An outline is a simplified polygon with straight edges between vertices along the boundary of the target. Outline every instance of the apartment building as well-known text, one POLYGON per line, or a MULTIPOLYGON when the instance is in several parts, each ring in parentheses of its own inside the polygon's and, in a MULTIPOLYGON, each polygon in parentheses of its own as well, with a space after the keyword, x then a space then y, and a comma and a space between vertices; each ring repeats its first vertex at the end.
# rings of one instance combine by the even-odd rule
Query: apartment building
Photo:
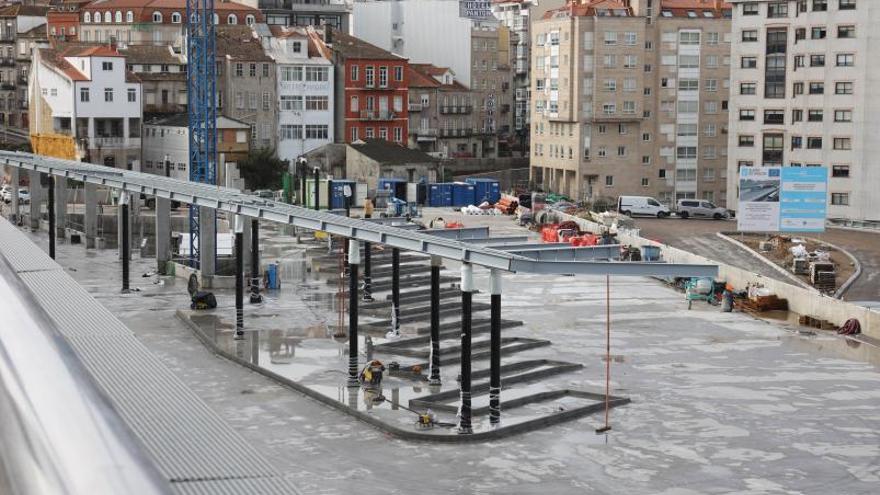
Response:
POLYGON ((869 50, 878 49, 876 35, 880 20, 880 3, 872 0, 826 0, 752 1, 734 0, 732 66, 732 102, 730 121, 727 194, 730 208, 736 209, 738 169, 743 166, 825 166, 829 171, 827 217, 861 221, 880 221, 880 196, 876 193, 880 182, 880 167, 874 162, 880 153, 880 66, 869 50))
POLYGON ((27 114, 27 75, 30 69, 31 49, 39 41, 46 39, 46 14, 49 7, 14 4, 0 7, 0 125, 19 130, 26 130, 28 125, 27 114))
POLYGON ((159 115, 178 114, 185 114, 187 106, 186 59, 170 46, 148 45, 130 45, 118 50, 125 56, 128 70, 136 74, 141 81, 143 90, 143 111, 146 122, 159 115))
POLYGON ((266 53, 260 39, 251 26, 241 25, 222 25, 217 28, 216 44, 218 113, 236 120, 248 123, 251 127, 250 145, 255 149, 277 149, 276 128, 278 123, 277 84, 275 61, 266 53))
POLYGON ((677 198, 702 198, 722 203, 726 196, 725 167, 730 37, 730 6, 717 0, 592 0, 549 11, 533 24, 531 181, 542 188, 590 202, 612 201, 621 194, 653 196, 669 205, 677 198))
POLYGON ((530 69, 531 51, 531 19, 539 19, 549 10, 558 8, 565 4, 565 0, 492 0, 492 11, 495 17, 511 31, 510 40, 512 79, 511 85, 514 97, 513 106, 513 131, 518 142, 518 147, 523 150, 527 149, 530 125, 530 114, 529 107, 531 79, 530 69))
POLYGON ((315 41, 308 35, 307 28, 290 28, 273 24, 269 26, 271 35, 262 40, 267 54, 275 60, 278 99, 277 154, 279 158, 294 163, 299 156, 333 141, 334 131, 334 69, 332 63, 322 56, 315 41))
MULTIPOLYGON (((84 42, 109 42, 114 39, 121 44, 145 44, 182 46, 184 42, 185 20, 187 0, 96 0, 79 8, 80 22, 77 37, 84 42)), ((214 1, 214 23, 221 26, 232 25, 252 25, 259 22, 264 22, 262 13, 254 7, 229 1, 214 1)))
POLYGON ((38 49, 31 70, 30 117, 33 134, 51 133, 71 136, 75 140, 78 153, 83 161, 131 170, 140 170, 142 111, 142 93, 140 79, 126 69, 125 59, 115 48, 108 46, 59 45, 52 49, 38 49))
POLYGON ((310 29, 309 34, 316 43, 323 57, 333 62, 335 111, 334 126, 334 142, 351 143, 359 140, 376 138, 405 145, 408 134, 408 60, 358 38, 334 29, 326 25, 322 31, 310 29))
POLYGON ((451 69, 457 80, 473 91, 475 123, 483 141, 480 146, 483 157, 496 157, 499 153, 506 154, 511 144, 518 142, 513 129, 514 121, 513 107, 514 99, 511 41, 511 31, 486 10, 487 17, 468 17, 462 14, 462 8, 459 2, 447 0, 358 0, 353 5, 353 32, 355 36, 400 56, 406 57, 413 63, 430 64, 451 69))
POLYGON ((267 24, 272 25, 297 27, 313 26, 317 27, 327 25, 347 33, 350 31, 350 22, 351 12, 349 3, 344 0, 258 0, 259 9, 264 13, 267 24))
POLYGON ((409 147, 443 158, 466 158, 483 156, 482 146, 483 142, 475 121, 474 104, 474 97, 471 90, 456 80, 451 70, 427 64, 410 64, 409 81, 409 147))

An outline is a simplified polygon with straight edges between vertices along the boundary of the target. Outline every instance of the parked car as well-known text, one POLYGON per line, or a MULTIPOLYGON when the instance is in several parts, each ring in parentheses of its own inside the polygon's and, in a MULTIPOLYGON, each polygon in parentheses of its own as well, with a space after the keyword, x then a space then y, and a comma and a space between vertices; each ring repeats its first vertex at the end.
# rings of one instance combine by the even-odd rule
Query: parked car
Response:
POLYGON ((719 207, 708 201, 691 199, 680 199, 677 203, 677 207, 676 211, 678 216, 683 219, 692 218, 713 218, 717 220, 724 219, 729 217, 729 213, 727 209, 719 207))
POLYGON ((12 190, 11 186, 7 184, 0 187, 0 200, 5 201, 3 202, 9 203, 11 200, 11 192, 12 190))
POLYGON ((30 197, 29 190, 26 188, 19 188, 19 203, 22 204, 29 204, 30 202, 30 197))
POLYGON ((616 210, 620 213, 630 217, 638 215, 649 216, 660 218, 668 217, 671 213, 670 209, 652 197, 640 196, 619 196, 616 210))

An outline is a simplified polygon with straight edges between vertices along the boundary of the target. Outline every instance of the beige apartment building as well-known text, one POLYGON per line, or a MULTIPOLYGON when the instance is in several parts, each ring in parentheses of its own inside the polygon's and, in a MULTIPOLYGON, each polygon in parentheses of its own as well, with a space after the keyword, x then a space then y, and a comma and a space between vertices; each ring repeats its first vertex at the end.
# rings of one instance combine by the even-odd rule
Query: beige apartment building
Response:
POLYGON ((730 6, 717 0, 584 0, 550 12, 533 23, 531 179, 538 187, 589 202, 612 201, 621 194, 651 196, 670 204, 677 198, 703 198, 724 205, 726 194, 726 158, 730 55, 730 6))

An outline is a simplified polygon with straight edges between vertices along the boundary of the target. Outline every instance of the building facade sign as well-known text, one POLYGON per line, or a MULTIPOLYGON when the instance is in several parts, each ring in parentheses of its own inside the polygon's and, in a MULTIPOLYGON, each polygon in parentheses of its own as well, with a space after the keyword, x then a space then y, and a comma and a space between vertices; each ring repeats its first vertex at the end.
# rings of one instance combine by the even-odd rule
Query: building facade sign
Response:
POLYGON ((739 176, 739 210, 737 214, 739 231, 768 232, 824 232, 827 207, 827 167, 742 167, 739 176))
POLYGON ((491 1, 485 0, 460 0, 460 17, 476 20, 495 20, 491 10, 491 1))

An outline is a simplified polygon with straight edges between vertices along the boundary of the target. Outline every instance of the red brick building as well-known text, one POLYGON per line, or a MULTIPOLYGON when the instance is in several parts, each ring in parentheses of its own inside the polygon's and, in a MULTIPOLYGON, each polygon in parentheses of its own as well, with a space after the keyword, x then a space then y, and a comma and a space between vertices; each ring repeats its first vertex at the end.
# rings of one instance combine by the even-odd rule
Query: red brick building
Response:
POLYGON ((354 141, 373 138, 386 140, 406 146, 408 134, 408 91, 409 67, 408 60, 340 31, 327 28, 322 32, 313 30, 309 33, 316 38, 324 56, 333 62, 335 67, 335 141, 350 143, 354 141))
POLYGON ((80 9, 90 3, 93 0, 66 0, 52 5, 46 15, 47 21, 47 32, 50 41, 78 41, 80 25, 80 9))

